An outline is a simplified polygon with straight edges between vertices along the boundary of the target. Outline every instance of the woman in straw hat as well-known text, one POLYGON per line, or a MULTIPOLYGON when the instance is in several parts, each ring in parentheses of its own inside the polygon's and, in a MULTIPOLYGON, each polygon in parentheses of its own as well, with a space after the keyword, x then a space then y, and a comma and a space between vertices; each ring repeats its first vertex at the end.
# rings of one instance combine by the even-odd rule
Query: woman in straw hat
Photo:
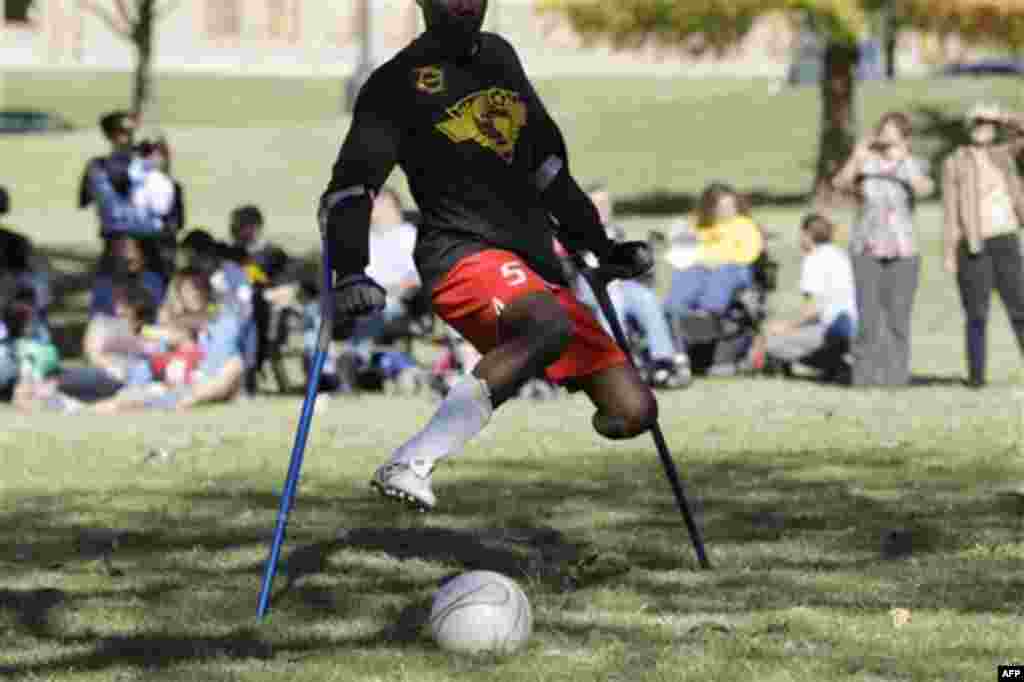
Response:
POLYGON ((943 185, 945 216, 944 243, 944 260, 946 271, 956 275, 965 315, 966 329, 966 348, 969 372, 967 384, 975 389, 986 383, 986 330, 992 290, 998 290, 1021 348, 1024 353, 1024 272, 1017 230, 1024 225, 1024 185, 1017 167, 1017 160, 1024 151, 1024 116, 1007 113, 995 105, 979 104, 972 107, 965 120, 971 142, 958 148, 946 159, 943 169, 943 185))

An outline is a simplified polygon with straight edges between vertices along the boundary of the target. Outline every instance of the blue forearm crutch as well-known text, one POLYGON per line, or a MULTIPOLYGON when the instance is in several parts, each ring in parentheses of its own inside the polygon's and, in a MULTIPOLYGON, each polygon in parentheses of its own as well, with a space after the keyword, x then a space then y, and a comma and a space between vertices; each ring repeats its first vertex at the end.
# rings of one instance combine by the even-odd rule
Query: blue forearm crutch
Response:
POLYGON ((258 606, 257 620, 261 623, 268 609, 273 582, 276 575, 290 511, 293 505, 318 392, 322 372, 332 338, 334 311, 331 285, 332 275, 329 251, 325 240, 323 247, 323 287, 320 298, 321 318, 316 351, 313 360, 306 393, 302 408, 286 481, 283 489, 274 536, 266 566, 258 606))

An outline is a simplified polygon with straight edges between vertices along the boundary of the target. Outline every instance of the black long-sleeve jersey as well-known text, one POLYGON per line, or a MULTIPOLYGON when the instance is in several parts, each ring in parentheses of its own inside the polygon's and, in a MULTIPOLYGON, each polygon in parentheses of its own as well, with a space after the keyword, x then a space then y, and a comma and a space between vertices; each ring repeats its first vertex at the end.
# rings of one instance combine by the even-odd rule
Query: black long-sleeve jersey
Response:
POLYGON ((515 252, 550 283, 566 284, 551 241, 554 234, 571 250, 590 250, 602 257, 610 246, 595 208, 570 175, 564 138, 532 86, 513 47, 499 35, 482 33, 478 51, 471 57, 448 59, 428 32, 373 73, 357 99, 354 120, 334 166, 331 181, 321 200, 321 229, 325 231, 336 275, 340 278, 362 272, 367 265, 370 200, 398 164, 406 174, 422 216, 414 258, 425 286, 432 288, 458 260, 484 249, 499 248, 515 252))

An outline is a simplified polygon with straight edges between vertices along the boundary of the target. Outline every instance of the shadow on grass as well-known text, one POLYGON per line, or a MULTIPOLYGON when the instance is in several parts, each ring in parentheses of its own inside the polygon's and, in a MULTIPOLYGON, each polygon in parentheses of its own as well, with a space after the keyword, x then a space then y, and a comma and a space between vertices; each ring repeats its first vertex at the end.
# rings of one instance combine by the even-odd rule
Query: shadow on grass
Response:
MULTIPOLYGON (((912 375, 910 379, 909 385, 903 388, 964 386, 964 377, 956 375, 912 375)), ((778 375, 788 381, 821 384, 825 383, 820 376, 801 369, 788 376, 778 375)), ((830 383, 838 388, 853 388, 849 384, 830 383)), ((902 387, 887 387, 887 390, 897 390, 902 387)))
MULTIPOLYGON (((820 480, 814 473, 823 462, 837 462, 833 451, 791 453, 769 466, 739 460, 680 462, 716 571, 698 574, 684 526, 652 449, 643 445, 634 456, 614 459, 597 452, 585 476, 579 470, 579 459, 505 462, 498 477, 485 461, 461 460, 448 482, 443 469, 435 482, 444 505, 436 520, 414 518, 342 480, 330 494, 299 494, 273 608, 278 617, 310 623, 381 617, 379 600, 385 600, 387 626, 375 632, 327 639, 298 632, 278 642, 275 635, 237 627, 237 590, 256 590, 272 528, 266 521, 278 507, 279 498, 239 478, 227 478, 202 491, 170 493, 190 510, 182 518, 162 519, 142 510, 119 513, 120 531, 82 527, 75 521, 90 510, 87 496, 25 498, 21 512, 0 516, 0 540, 9 548, 29 540, 39 556, 16 564, 8 578, 21 580, 59 564, 65 572, 92 556, 109 554, 115 564, 160 576, 160 585, 138 589, 138 576, 119 590, 117 580, 89 581, 89 588, 73 593, 50 589, 0 591, 0 612, 14 613, 15 629, 57 646, 90 645, 89 653, 54 654, 52 659, 0 667, 2 673, 43 675, 71 669, 93 671, 124 665, 154 669, 218 659, 278 660, 346 647, 381 647, 416 642, 425 617, 422 592, 437 589, 436 573, 424 576, 406 567, 409 560, 427 561, 447 573, 476 569, 495 570, 525 581, 536 592, 584 591, 614 578, 639 593, 658 611, 735 614, 803 605, 830 608, 889 609, 894 595, 913 607, 992 612, 1014 611, 1024 584, 1017 561, 991 561, 978 568, 951 564, 945 570, 909 570, 904 581, 893 562, 910 555, 921 560, 971 546, 982 529, 989 534, 1012 525, 1004 509, 966 495, 940 503, 935 499, 956 489, 955 471, 941 471, 913 480, 898 479, 891 453, 863 452, 839 462, 862 480, 820 480), (208 613, 219 632, 196 637, 175 630, 108 635, 63 631, 59 615, 84 603, 128 598, 157 613, 177 600, 190 610, 208 613), (212 558, 243 549, 245 558, 224 569, 198 561, 186 565, 171 556, 186 552, 212 558), (621 555, 628 565, 589 575, 583 559, 596 555, 621 555), (863 588, 858 581, 895 582, 890 590, 863 588), (394 597, 415 595, 414 603, 394 608, 394 597), (323 519, 338 519, 345 527, 328 527, 323 519), (895 495, 867 494, 858 485, 895 495), (850 580, 850 589, 836 589, 837 580, 850 580), (683 585, 697 579, 699 590, 683 585)), ((901 463, 942 454, 908 449, 899 453, 901 463)))

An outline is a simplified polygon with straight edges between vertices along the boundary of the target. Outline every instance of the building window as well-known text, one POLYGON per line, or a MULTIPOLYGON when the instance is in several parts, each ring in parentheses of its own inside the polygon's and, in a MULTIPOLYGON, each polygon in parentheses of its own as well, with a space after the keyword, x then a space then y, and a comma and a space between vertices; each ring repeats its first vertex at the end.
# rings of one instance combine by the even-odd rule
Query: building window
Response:
POLYGON ((26 24, 30 23, 30 16, 33 3, 33 0, 7 0, 4 4, 4 20, 6 23, 21 24, 26 24))
POLYGON ((267 0, 267 34, 269 39, 279 41, 298 42, 300 38, 300 29, 301 15, 300 0, 267 0))
POLYGON ((241 31, 241 13, 240 0, 209 0, 206 4, 206 33, 208 37, 216 39, 240 37, 241 31))

